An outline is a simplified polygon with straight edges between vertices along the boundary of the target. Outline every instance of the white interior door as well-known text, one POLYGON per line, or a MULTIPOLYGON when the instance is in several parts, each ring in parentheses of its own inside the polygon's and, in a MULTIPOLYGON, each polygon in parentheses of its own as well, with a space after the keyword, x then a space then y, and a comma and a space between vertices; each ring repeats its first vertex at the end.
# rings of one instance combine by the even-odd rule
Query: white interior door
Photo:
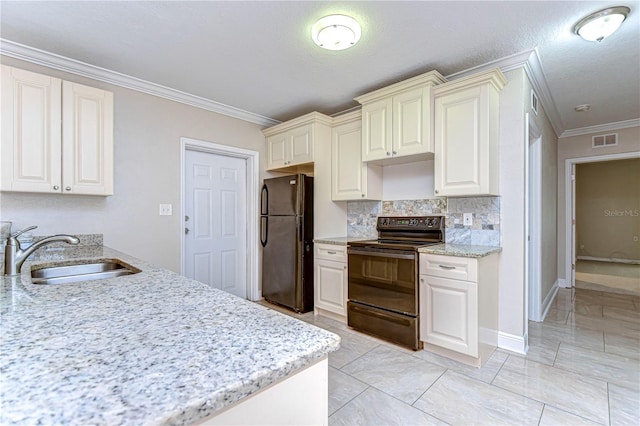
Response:
POLYGON ((247 298, 247 278, 246 175, 245 159, 191 150, 185 152, 185 238, 185 276, 207 284, 243 298, 247 298))

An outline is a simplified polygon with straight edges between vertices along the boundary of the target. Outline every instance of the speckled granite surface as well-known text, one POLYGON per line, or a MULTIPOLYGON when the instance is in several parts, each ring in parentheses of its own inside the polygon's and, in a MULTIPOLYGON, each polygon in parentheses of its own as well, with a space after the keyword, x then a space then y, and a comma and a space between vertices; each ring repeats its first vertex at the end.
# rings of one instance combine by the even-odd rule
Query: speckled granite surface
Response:
POLYGON ((39 260, 25 263, 21 277, 0 277, 0 328, 0 424, 63 424, 124 425, 189 424, 233 403, 322 358, 339 347, 339 336, 290 317, 191 280, 108 248, 93 246, 42 252, 39 260), (75 258, 119 258, 143 271, 135 275, 98 281, 51 286, 31 284, 29 277, 31 266, 41 266, 47 257, 56 260, 75 258))
MULTIPOLYGON (((323 238, 314 239, 314 243, 325 244, 337 245, 341 245, 345 246, 354 241, 360 241, 369 239, 370 238, 358 237, 327 237, 323 238)), ((376 238, 378 237, 374 237, 374 239, 376 238)))
POLYGON ((493 253, 501 252, 503 248, 499 247, 470 245, 450 244, 438 244, 417 249, 419 253, 423 253, 452 256, 476 258, 480 258, 493 253))

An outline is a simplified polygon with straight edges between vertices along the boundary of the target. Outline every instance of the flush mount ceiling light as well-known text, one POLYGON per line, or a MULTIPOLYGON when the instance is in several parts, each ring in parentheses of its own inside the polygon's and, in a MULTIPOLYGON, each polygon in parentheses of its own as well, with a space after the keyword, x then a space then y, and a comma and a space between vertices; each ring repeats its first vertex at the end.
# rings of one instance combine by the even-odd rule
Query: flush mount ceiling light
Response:
POLYGON ((329 15, 318 20, 312 27, 312 38, 317 45, 325 49, 332 50, 344 50, 356 44, 360 38, 361 34, 361 28, 357 21, 351 17, 344 15, 329 15))
POLYGON ((590 104, 584 104, 574 107, 574 109, 577 112, 586 112, 590 110, 591 106, 590 104))
POLYGON ((630 11, 629 7, 623 6, 619 6, 601 10, 590 15, 584 18, 575 25, 574 32, 587 41, 601 41, 615 32, 626 18, 630 11))

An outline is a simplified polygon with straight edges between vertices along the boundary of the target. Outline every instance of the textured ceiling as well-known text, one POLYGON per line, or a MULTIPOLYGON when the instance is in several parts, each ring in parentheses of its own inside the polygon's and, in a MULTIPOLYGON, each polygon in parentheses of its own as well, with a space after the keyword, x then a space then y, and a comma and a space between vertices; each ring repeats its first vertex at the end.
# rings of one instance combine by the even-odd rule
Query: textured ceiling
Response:
POLYGON ((18 2, 2 0, 0 4, 0 34, 2 38, 196 95, 254 113, 283 121, 314 110, 330 115, 355 106, 354 97, 397 81, 434 69, 447 75, 536 48, 561 124, 558 132, 640 118, 640 2, 538 1, 307 2, 243 2, 185 2, 114 2, 100 1, 78 2, 18 2), (345 51, 325 51, 315 46, 310 37, 310 28, 315 20, 329 13, 348 13, 362 23, 363 35, 359 44, 345 51), (619 31, 601 43, 589 43, 572 34, 572 26, 584 16, 599 9, 617 5, 627 5, 633 10, 619 31), (572 107, 587 103, 593 106, 587 113, 576 113, 572 107))

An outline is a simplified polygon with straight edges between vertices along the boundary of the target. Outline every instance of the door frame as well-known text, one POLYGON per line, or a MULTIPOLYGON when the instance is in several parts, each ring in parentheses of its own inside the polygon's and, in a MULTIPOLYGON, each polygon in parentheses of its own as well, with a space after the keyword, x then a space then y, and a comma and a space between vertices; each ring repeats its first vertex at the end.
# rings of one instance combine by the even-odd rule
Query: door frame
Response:
POLYGON ((256 151, 189 138, 181 137, 180 142, 180 244, 180 272, 183 276, 185 272, 185 240, 183 231, 185 212, 185 171, 186 151, 190 150, 230 157, 245 159, 247 208, 246 224, 247 239, 246 243, 247 261, 247 299, 254 301, 260 300, 261 296, 259 288, 259 251, 258 224, 259 212, 258 208, 259 180, 259 153, 256 151))
POLYGON ((571 188, 574 183, 574 178, 573 171, 576 164, 617 160, 625 159, 640 158, 640 152, 630 152, 595 156, 587 157, 571 158, 565 160, 565 287, 571 288, 575 287, 575 276, 573 266, 575 263, 575 238, 572 221, 575 216, 575 195, 571 188))
POLYGON ((526 144, 525 177, 526 181, 525 188, 525 236, 526 240, 525 249, 525 292, 527 315, 527 320, 541 321, 542 317, 541 308, 541 214, 541 176, 542 154, 542 133, 536 124, 531 118, 530 114, 526 112, 526 144))

